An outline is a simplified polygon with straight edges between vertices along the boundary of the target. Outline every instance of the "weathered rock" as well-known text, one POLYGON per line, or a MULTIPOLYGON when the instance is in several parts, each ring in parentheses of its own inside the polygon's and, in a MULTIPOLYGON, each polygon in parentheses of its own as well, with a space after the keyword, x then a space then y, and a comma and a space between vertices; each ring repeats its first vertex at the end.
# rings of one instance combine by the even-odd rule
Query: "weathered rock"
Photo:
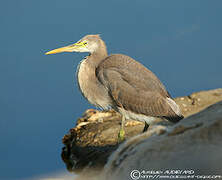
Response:
POLYGON ((216 90, 202 91, 193 93, 190 95, 183 97, 179 97, 174 99, 176 102, 180 107, 182 111, 182 114, 186 117, 201 111, 202 110, 209 106, 218 102, 222 100, 222 89, 214 89, 216 90))
MULTIPOLYGON (((113 111, 100 112, 95 110, 88 110, 77 122, 76 127, 70 130, 69 134, 64 136, 63 141, 65 145, 62 155, 63 159, 67 166, 68 170, 85 174, 86 171, 89 176, 89 169, 94 169, 97 171, 91 171, 93 175, 98 175, 98 173, 104 166, 107 163, 106 168, 106 178, 110 178, 109 174, 121 177, 122 178, 129 179, 129 171, 133 168, 137 169, 154 167, 159 168, 158 164, 162 164, 164 168, 172 160, 176 162, 177 158, 181 158, 176 165, 186 167, 193 157, 187 155, 194 153, 192 147, 201 142, 195 150, 208 150, 207 147, 211 142, 216 144, 216 137, 221 138, 221 134, 217 131, 222 131, 220 121, 218 120, 218 116, 222 117, 221 111, 218 110, 221 108, 221 103, 211 107, 202 112, 190 117, 189 116, 204 109, 210 105, 222 100, 222 89, 217 89, 215 90, 198 92, 189 96, 176 98, 175 100, 182 110, 182 111, 186 118, 179 123, 175 125, 157 119, 155 124, 150 127, 147 133, 141 134, 144 124, 140 122, 130 120, 126 122, 126 136, 128 140, 118 148, 117 136, 120 126, 121 118, 119 114, 113 111), (212 138, 212 142, 208 140, 203 140, 203 136, 207 139, 212 138), (113 151, 114 152, 108 163, 107 161, 113 151), (218 124, 218 128, 212 129, 218 124), (197 132, 192 134, 191 132, 197 132)), ((218 142, 215 146, 218 147, 218 142)))
MULTIPOLYGON (((141 171, 143 170, 150 171, 150 170, 157 171, 164 171, 159 175, 176 175, 176 173, 168 174, 167 170, 186 170, 193 171, 190 175, 219 175, 222 179, 222 101, 209 107, 205 110, 199 113, 189 117, 177 124, 167 129, 166 133, 160 135, 151 131, 132 138, 119 147, 113 154, 106 166, 104 173, 105 179, 117 179, 125 180, 130 179, 130 173, 134 170, 138 170, 135 176, 137 177, 141 176, 141 180, 143 175, 153 175, 149 173, 147 174, 141 171)), ((185 175, 181 173, 177 175, 185 175)))

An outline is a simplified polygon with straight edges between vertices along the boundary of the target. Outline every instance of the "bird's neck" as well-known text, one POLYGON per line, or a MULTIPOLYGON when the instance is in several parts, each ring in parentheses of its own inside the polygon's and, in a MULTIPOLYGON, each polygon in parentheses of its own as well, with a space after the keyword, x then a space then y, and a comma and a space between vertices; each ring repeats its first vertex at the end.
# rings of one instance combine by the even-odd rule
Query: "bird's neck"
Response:
POLYGON ((91 61, 90 63, 96 67, 98 66, 101 61, 105 59, 108 55, 105 43, 101 40, 100 39, 99 47, 93 52, 89 54, 89 58, 91 61))
POLYGON ((90 103, 95 105, 104 109, 110 107, 110 101, 109 96, 105 88, 99 81, 96 76, 96 69, 101 61, 105 58, 107 57, 107 52, 103 50, 103 53, 99 52, 100 53, 93 53, 91 54, 82 61, 81 62, 78 68, 77 75, 77 76, 79 87, 83 95, 90 103))

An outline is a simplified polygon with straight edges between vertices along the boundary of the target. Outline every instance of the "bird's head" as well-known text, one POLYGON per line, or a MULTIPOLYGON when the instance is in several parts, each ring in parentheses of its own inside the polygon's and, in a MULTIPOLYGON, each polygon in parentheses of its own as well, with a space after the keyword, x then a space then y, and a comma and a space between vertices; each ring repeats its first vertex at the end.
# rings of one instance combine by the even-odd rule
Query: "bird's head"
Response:
POLYGON ((52 54, 64 52, 87 52, 92 53, 96 51, 101 44, 102 43, 104 43, 101 39, 99 35, 87 35, 81 39, 77 42, 73 44, 63 47, 56 49, 50 51, 45 53, 46 54, 52 54))

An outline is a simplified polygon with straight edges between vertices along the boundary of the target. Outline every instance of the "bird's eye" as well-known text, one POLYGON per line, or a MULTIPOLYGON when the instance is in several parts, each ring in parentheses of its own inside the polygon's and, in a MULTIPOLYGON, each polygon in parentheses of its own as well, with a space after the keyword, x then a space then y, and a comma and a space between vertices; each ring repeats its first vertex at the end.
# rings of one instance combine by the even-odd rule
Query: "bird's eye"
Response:
POLYGON ((87 42, 82 43, 85 45, 87 45, 87 42))

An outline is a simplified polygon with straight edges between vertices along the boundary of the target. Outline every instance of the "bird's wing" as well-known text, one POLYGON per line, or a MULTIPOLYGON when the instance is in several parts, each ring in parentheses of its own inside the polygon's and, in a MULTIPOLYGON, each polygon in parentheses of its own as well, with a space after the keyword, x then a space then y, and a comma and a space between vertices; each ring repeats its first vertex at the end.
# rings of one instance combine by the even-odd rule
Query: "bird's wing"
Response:
POLYGON ((108 69, 112 68, 114 69, 121 74, 121 77, 137 90, 140 91, 149 91, 153 92, 154 91, 158 91, 161 95, 166 97, 170 97, 169 93, 166 90, 164 86, 156 76, 151 71, 141 64, 130 57, 125 55, 119 54, 116 54, 109 56, 103 61, 101 63, 97 69, 98 72, 101 69, 108 69))
POLYGON ((118 57, 113 57, 102 62, 96 70, 96 74, 99 80, 107 89, 111 97, 118 107, 122 107, 127 110, 140 114, 157 117, 172 117, 176 115, 167 101, 168 94, 164 87, 154 74, 143 66, 137 62, 128 62, 132 59, 125 60, 126 56, 121 55, 118 57))

